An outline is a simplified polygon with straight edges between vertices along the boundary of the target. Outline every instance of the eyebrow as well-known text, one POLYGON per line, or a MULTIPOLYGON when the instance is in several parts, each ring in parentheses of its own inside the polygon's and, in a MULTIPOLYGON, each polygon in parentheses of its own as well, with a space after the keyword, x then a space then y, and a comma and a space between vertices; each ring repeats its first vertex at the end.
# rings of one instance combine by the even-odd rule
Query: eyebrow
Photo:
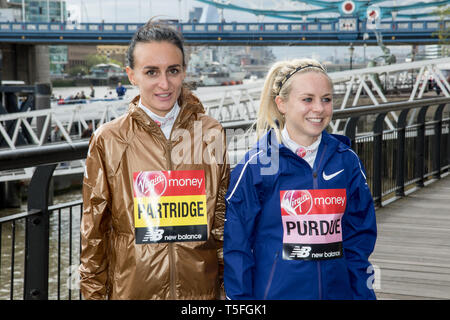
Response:
MULTIPOLYGON (((160 69, 159 67, 155 66, 147 66, 143 67, 143 69, 160 69)), ((179 64, 173 64, 175 65, 171 65, 167 67, 168 69, 171 68, 177 67, 181 67, 181 65, 179 64)))
MULTIPOLYGON (((314 97, 315 95, 316 94, 306 93, 300 93, 300 95, 302 95, 310 97, 314 97)), ((332 96, 332 95, 331 91, 330 93, 325 93, 327 94, 322 95, 322 97, 328 96, 332 96)))

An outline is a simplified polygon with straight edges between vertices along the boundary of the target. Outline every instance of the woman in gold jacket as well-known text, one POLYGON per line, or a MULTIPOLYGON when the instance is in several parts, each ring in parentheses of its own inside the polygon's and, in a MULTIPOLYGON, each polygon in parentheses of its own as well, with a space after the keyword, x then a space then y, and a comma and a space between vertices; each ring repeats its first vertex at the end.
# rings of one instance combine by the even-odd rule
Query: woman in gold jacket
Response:
POLYGON ((222 248, 225 205, 224 200, 229 178, 229 167, 226 151, 226 141, 223 128, 217 121, 206 115, 200 102, 183 84, 186 68, 181 35, 169 27, 149 22, 135 33, 129 47, 127 73, 131 83, 139 87, 140 95, 133 99, 126 114, 98 128, 91 138, 83 183, 83 200, 84 206, 81 226, 82 246, 80 271, 82 296, 86 299, 215 299, 219 297, 222 280, 223 261, 222 248))

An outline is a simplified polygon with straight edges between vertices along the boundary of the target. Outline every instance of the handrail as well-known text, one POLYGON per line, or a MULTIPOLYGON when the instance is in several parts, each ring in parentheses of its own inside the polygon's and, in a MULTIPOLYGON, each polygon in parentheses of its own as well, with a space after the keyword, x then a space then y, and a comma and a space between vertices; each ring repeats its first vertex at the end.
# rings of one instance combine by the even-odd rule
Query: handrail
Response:
MULTIPOLYGON (((88 150, 89 141, 81 141, 83 142, 62 143, 51 145, 45 145, 38 148, 27 148, 4 151, 0 152, 0 171, 7 170, 17 169, 58 162, 76 160, 85 158, 88 150)), ((398 111, 408 109, 412 109, 426 106, 444 104, 450 103, 450 97, 439 97, 434 98, 403 102, 393 102, 381 104, 377 106, 363 106, 334 111, 333 119, 342 119, 373 114, 378 114, 393 111, 398 111)), ((254 123, 254 120, 242 121, 242 127, 247 127, 254 123)))
POLYGON ((42 212, 42 210, 36 209, 32 209, 27 211, 26 211, 15 214, 10 215, 3 217, 0 218, 0 225, 6 222, 17 220, 24 218, 27 218, 40 213, 42 212))
POLYGON ((81 142, 67 143, 60 143, 52 145, 46 145, 35 148, 26 148, 11 150, 0 152, 0 171, 24 168, 53 163, 82 159, 86 157, 89 145, 89 141, 86 140, 81 142))
POLYGON ((392 102, 380 104, 377 106, 371 106, 373 105, 355 107, 339 110, 333 111, 333 119, 343 119, 355 116, 361 116, 373 114, 376 114, 394 111, 399 111, 407 109, 412 109, 430 105, 434 105, 450 103, 450 97, 440 97, 438 98, 433 98, 402 102, 392 102))

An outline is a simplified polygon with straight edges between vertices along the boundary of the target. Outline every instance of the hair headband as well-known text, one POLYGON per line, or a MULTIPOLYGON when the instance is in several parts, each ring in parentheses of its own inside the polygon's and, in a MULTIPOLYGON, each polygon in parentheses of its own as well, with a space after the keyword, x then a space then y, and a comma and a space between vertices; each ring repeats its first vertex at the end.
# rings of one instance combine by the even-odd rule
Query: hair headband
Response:
POLYGON ((307 64, 309 65, 301 66, 297 67, 295 70, 290 73, 282 80, 278 83, 278 87, 279 87, 278 91, 278 95, 280 92, 282 87, 287 80, 297 72, 303 69, 305 69, 311 67, 317 68, 323 71, 325 70, 321 67, 316 65, 307 64))

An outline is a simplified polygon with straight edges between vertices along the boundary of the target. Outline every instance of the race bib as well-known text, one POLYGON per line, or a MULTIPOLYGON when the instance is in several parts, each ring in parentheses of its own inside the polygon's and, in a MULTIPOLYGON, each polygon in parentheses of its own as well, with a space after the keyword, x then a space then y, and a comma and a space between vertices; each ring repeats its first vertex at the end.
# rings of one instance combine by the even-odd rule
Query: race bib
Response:
POLYGON ((135 236, 137 244, 192 241, 207 241, 207 211, 205 187, 205 178, 203 170, 186 170, 184 171, 147 171, 135 172, 133 175, 134 209, 135 236))
POLYGON ((290 190, 280 191, 280 202, 283 227, 283 260, 314 260, 338 258, 342 257, 343 253, 342 244, 342 217, 345 211, 346 205, 346 189, 320 189, 318 190, 290 190))

